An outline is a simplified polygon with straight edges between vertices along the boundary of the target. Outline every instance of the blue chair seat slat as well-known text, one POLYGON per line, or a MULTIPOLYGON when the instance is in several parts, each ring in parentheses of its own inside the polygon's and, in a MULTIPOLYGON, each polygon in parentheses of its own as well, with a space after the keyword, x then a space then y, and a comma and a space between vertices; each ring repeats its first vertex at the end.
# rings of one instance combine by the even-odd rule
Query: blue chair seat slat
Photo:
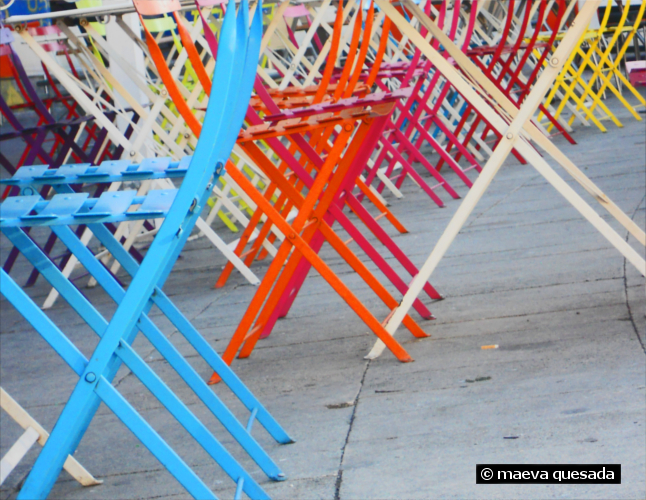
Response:
POLYGON ((5 220, 21 218, 23 216, 31 212, 42 199, 39 195, 34 195, 30 196, 8 197, 0 206, 0 220, 5 221, 5 220))
MULTIPOLYGON (((109 212, 105 204, 101 210, 94 209, 101 198, 87 198, 82 204, 78 211, 65 214, 41 213, 50 203, 36 196, 36 203, 31 203, 28 211, 26 205, 7 206, 2 212, 0 219, 0 227, 4 229, 11 227, 52 226, 87 224, 98 222, 105 223, 118 223, 123 221, 150 218, 152 213, 137 212, 122 212, 120 208, 114 207, 113 212, 109 212), (25 215, 33 210, 37 212, 36 216, 25 215)), ((145 196, 136 196, 130 201, 130 205, 142 205, 145 201, 145 196)), ((30 196, 12 197, 11 200, 30 198, 30 196)), ((159 212, 153 212, 151 216, 159 217, 159 212)), ((126 202, 119 199, 119 207, 126 202)), ((161 212, 162 216, 168 212, 161 212)))
POLYGON ((112 175, 118 175, 127 170, 131 163, 126 160, 119 160, 115 161, 103 161, 99 167, 92 167, 82 174, 78 175, 78 178, 82 180, 91 180, 103 177, 108 177, 112 175))
POLYGON ((44 181, 48 182, 68 179, 72 180, 92 166, 90 163, 81 163, 83 164, 63 165, 57 169, 47 171, 40 176, 34 176, 33 181, 44 181))
POLYGON ((144 160, 141 164, 130 164, 125 160, 122 165, 114 165, 115 161, 109 165, 93 166, 88 163, 83 164, 65 165, 57 169, 48 169, 46 165, 40 166, 20 167, 12 178, 0 180, 0 185, 22 186, 37 185, 50 185, 75 184, 91 182, 106 182, 141 181, 146 180, 168 178, 180 178, 185 176, 188 168, 188 162, 178 162, 168 158, 152 158, 144 160))
POLYGON ((139 210, 124 214, 129 217, 158 216, 167 213, 171 206, 177 194, 178 190, 172 189, 167 190, 152 190, 148 192, 139 210))
POLYGON ((49 169, 46 165, 28 166, 20 167, 11 178, 0 180, 0 184, 5 185, 28 185, 32 183, 48 184, 53 182, 67 179, 69 183, 78 183, 77 176, 85 172, 90 168, 95 168, 89 163, 64 165, 56 169, 49 169))
POLYGON ((170 166, 166 170, 167 173, 171 173, 184 172, 188 171, 193 155, 184 157, 180 160, 179 164, 170 166))
POLYGON ((172 163, 178 163, 180 162, 175 162, 169 157, 158 157, 154 158, 147 158, 142 161, 140 166, 140 170, 151 170, 155 172, 162 172, 169 168, 172 163))
POLYGON ((155 173, 163 173, 169 168, 172 162, 172 158, 164 157, 162 158, 149 158, 145 159, 138 165, 130 165, 127 170, 121 173, 125 176, 138 176, 143 174, 147 174, 151 175, 155 173))
POLYGON ((125 213, 132 204, 137 194, 135 190, 128 190, 126 191, 114 191, 104 192, 93 207, 89 211, 75 214, 75 218, 87 218, 116 216, 125 213))
POLYGON ((10 178, 0 181, 2 184, 9 185, 14 185, 21 184, 25 180, 33 178, 35 176, 39 176, 48 170, 48 165, 36 165, 32 166, 25 166, 18 168, 14 175, 10 178))
POLYGON ((55 219, 75 214, 83 206, 89 195, 88 193, 65 193, 65 194, 56 194, 48 204, 36 215, 28 215, 26 214, 20 217, 21 220, 38 220, 55 219))
POLYGON ((131 170, 124 172, 117 176, 111 176, 103 182, 116 182, 139 181, 169 178, 183 178, 187 172, 176 169, 169 169, 161 172, 155 172, 148 170, 137 170, 135 171, 131 170))

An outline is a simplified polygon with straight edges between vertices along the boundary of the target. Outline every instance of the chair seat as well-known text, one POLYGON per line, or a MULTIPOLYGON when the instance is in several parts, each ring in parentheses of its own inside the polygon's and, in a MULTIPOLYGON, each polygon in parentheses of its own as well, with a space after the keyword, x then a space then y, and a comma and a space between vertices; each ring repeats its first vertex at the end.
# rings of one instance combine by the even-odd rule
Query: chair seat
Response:
POLYGON ((10 197, 0 205, 0 227, 63 226, 81 224, 117 222, 165 217, 170 209, 178 191, 176 188, 165 190, 151 190, 144 196, 137 196, 134 190, 103 192, 99 198, 88 198, 88 193, 64 193, 55 195, 51 200, 43 200, 39 195, 10 197), (129 211, 130 207, 140 206, 137 210, 129 211))
POLYGON ((173 161, 169 158, 148 158, 137 164, 131 164, 128 160, 110 161, 103 162, 97 167, 88 163, 64 165, 56 169, 51 169, 46 165, 28 166, 20 167, 11 178, 0 180, 0 185, 21 186, 19 187, 33 186, 37 187, 45 185, 55 186, 94 182, 109 183, 118 182, 151 180, 169 178, 181 178, 185 176, 192 157, 187 156, 178 161, 173 161))

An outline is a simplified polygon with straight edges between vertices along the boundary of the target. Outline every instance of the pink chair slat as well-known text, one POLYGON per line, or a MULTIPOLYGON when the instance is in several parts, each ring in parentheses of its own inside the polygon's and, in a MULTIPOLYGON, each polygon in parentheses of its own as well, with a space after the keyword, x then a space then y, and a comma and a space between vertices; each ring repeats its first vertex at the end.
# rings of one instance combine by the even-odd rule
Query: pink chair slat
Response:
MULTIPOLYGON (((399 111, 397 120, 390 123, 387 132, 380 140, 382 149, 367 177, 367 181, 372 182, 384 161, 387 162, 384 172, 387 177, 391 177, 397 164, 402 165, 403 173, 394 178, 396 187, 400 188, 406 178, 410 176, 438 206, 443 206, 443 200, 433 191, 438 188, 442 188, 453 198, 459 198, 458 194, 439 171, 442 162, 446 161, 464 183, 470 187, 472 183, 465 172, 437 141, 429 131, 433 125, 441 129, 451 145, 455 146, 459 152, 464 153, 469 162, 469 166, 480 170, 480 165, 437 116, 442 103, 452 88, 448 83, 443 86, 433 104, 432 97, 440 80, 440 75, 432 70, 432 64, 421 59, 421 53, 416 50, 404 77, 400 79, 400 87, 411 86, 413 90, 410 98, 396 103, 399 111), (413 166, 413 162, 420 162, 438 183, 430 187, 417 172, 413 166), (440 162, 436 165, 432 165, 427 157, 419 151, 426 141, 440 156, 440 162)), ((475 10, 472 10, 466 27, 467 31, 462 50, 467 48, 472 36, 475 23, 475 10)), ((444 27, 447 12, 447 2, 442 2, 437 19, 438 27, 444 27)), ((454 14, 448 34, 451 39, 456 37, 461 19, 454 14)), ((462 2, 458 1, 454 6, 454 11, 458 13, 462 2)), ((386 184, 380 183, 376 189, 382 193, 386 184)), ((385 82, 377 80, 377 84, 382 88, 386 88, 385 82)), ((439 43, 435 39, 432 43, 435 48, 439 48, 439 43)), ((426 12, 430 15, 430 1, 426 6, 426 12)), ((386 78, 393 76, 389 73, 386 78)))
POLYGON ((214 6, 222 4, 222 8, 224 11, 224 0, 195 0, 196 5, 202 24, 204 36, 206 40, 213 57, 216 57, 218 46, 217 39, 207 20, 203 14, 201 8, 206 7, 214 6))
POLYGON ((285 9, 283 16, 285 18, 289 18, 306 17, 310 18, 310 13, 308 9, 302 4, 299 5, 291 6, 285 9))
MULTIPOLYGON (((310 27, 312 21, 310 11, 306 8, 304 4, 298 4, 300 5, 291 6, 285 9, 283 13, 283 17, 286 23, 286 26, 290 40, 297 48, 298 46, 294 31, 292 29, 288 21, 289 20, 301 17, 305 17, 307 20, 308 29, 310 27)), ((322 46, 319 36, 315 34, 313 40, 320 51, 322 46)))
POLYGON ((62 33, 59 27, 55 25, 47 26, 30 27, 26 30, 33 36, 57 35, 59 35, 62 33))
POLYGON ((67 48, 64 44, 56 41, 54 41, 50 42, 42 43, 41 46, 44 50, 48 52, 52 52, 65 51, 67 48))
POLYGON ((179 0, 133 0, 136 9, 141 15, 150 16, 155 16, 177 11, 181 9, 181 4, 179 0))

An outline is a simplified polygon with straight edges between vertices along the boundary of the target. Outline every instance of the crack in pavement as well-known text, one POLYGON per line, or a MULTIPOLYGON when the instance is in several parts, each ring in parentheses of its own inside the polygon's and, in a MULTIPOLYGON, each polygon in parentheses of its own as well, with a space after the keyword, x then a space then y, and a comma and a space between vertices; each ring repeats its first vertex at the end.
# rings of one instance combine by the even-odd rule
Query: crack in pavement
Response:
POLYGON ((364 369, 360 383, 359 389, 353 403, 353 410, 350 419, 349 426, 345 441, 341 451, 340 461, 335 487, 335 493, 334 500, 340 500, 340 491, 343 480, 343 466, 345 453, 353 427, 360 396, 363 389, 366 376, 372 360, 367 360, 365 369, 364 369))
MULTIPOLYGON (((624 257, 623 268, 624 273, 623 277, 625 298, 625 301, 629 316, 635 335, 641 346, 646 355, 646 346, 644 342, 638 331, 630 305, 628 294, 627 273, 627 259, 624 257)), ((644 196, 637 206, 632 215, 631 220, 634 220, 635 216, 646 199, 646 196, 644 196)), ((628 241, 630 236, 630 232, 627 232, 625 240, 628 241)))

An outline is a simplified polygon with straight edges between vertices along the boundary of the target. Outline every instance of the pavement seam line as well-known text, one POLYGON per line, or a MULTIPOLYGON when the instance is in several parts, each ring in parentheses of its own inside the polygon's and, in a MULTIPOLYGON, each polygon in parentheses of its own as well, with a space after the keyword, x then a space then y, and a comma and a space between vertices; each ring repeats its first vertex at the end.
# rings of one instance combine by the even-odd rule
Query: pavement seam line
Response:
MULTIPOLYGON (((623 262, 623 269, 624 273, 623 278, 625 298, 626 305, 631 323, 636 337, 640 344, 645 354, 646 354, 646 346, 643 339, 640 335, 633 316, 628 295, 627 272, 627 261, 624 257, 623 262)), ((646 199, 645 195, 637 206, 632 215, 631 219, 634 220, 635 216, 646 199)), ((625 238, 627 242, 631 234, 627 233, 625 238)))
POLYGON ((359 389, 353 403, 353 410, 350 419, 348 431, 341 452, 340 462, 335 485, 335 491, 334 500, 340 500, 340 492, 343 480, 343 466, 345 453, 354 424, 357 409, 367 373, 371 363, 371 360, 367 360, 366 365, 361 378, 359 389))

